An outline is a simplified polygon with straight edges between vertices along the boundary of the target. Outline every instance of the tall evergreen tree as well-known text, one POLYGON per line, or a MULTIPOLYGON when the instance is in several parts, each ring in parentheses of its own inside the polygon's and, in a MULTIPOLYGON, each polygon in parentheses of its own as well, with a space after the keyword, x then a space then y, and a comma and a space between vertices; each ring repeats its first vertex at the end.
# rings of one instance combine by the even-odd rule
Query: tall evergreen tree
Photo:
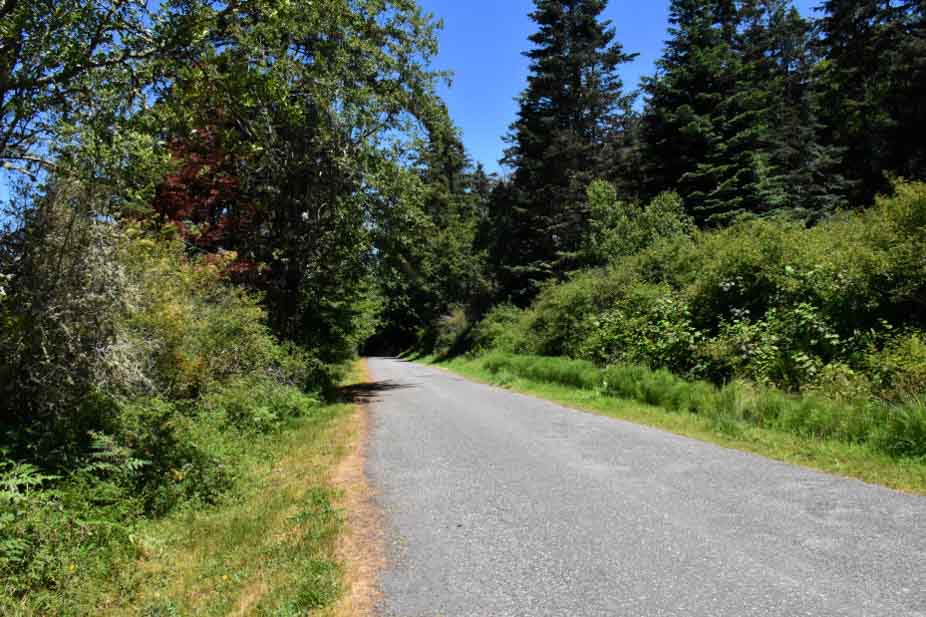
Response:
POLYGON ((663 56, 657 63, 658 75, 645 81, 643 86, 648 100, 643 122, 647 196, 653 196, 666 189, 678 190, 685 200, 687 209, 701 224, 722 222, 743 211, 754 209, 757 204, 760 163, 756 160, 757 144, 760 138, 760 101, 753 89, 743 88, 745 68, 736 48, 740 15, 733 0, 673 0, 670 10, 670 35, 663 56))
POLYGON ((745 72, 740 88, 755 93, 757 105, 761 110, 761 138, 757 149, 758 212, 777 212, 785 210, 807 220, 815 220, 844 204, 848 185, 840 172, 842 149, 821 143, 822 124, 819 120, 818 101, 814 94, 814 65, 810 47, 812 38, 812 25, 800 15, 789 0, 744 0, 741 5, 741 30, 739 48, 745 72))
POLYGON ((822 5, 826 15, 820 20, 820 50, 823 56, 821 98, 826 111, 827 141, 846 149, 845 167, 847 175, 858 183, 853 198, 865 204, 878 192, 886 189, 889 174, 917 180, 926 177, 926 142, 920 136, 926 123, 926 3, 921 0, 827 0, 822 5))
POLYGON ((593 178, 609 175, 607 145, 618 131, 618 121, 630 108, 632 98, 623 93, 623 85, 617 73, 618 67, 635 56, 624 53, 609 22, 599 19, 607 0, 535 0, 536 8, 530 15, 540 28, 529 38, 535 47, 524 54, 531 60, 527 89, 520 95, 520 112, 508 135, 509 148, 502 161, 514 170, 509 185, 495 192, 492 219, 496 232, 493 259, 503 292, 519 303, 530 299, 542 281, 565 272, 573 265, 587 225, 586 188, 593 178))

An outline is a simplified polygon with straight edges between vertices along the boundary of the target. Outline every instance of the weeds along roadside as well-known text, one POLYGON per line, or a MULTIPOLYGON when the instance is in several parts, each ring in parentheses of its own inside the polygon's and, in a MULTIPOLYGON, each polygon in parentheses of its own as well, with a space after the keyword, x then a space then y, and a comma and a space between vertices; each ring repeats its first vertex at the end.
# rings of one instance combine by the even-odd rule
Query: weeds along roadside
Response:
MULTIPOLYGON (((344 369, 320 363, 312 351, 279 342, 270 332, 259 297, 226 281, 223 258, 190 258, 177 236, 96 221, 59 220, 52 210, 17 279, 0 302, 0 370, 5 384, 0 457, 0 614, 13 616, 102 614, 145 589, 146 572, 136 566, 159 553, 163 543, 148 532, 179 519, 185 528, 198 516, 234 511, 253 484, 254 473, 282 454, 279 445, 295 432, 321 452, 334 452, 338 435, 329 430, 343 407, 324 405, 321 395, 339 381, 344 369), (323 444, 315 436, 324 434, 333 441, 323 444), (49 287, 49 267, 58 273, 49 287)), ((330 519, 329 529, 311 531, 321 541, 337 529, 327 493, 319 489, 302 499, 305 522, 330 519)), ((337 570, 320 565, 317 578, 337 580, 337 570)))
POLYGON ((201 446, 213 452, 220 448, 226 456, 222 464, 233 480, 211 503, 190 499, 163 516, 153 518, 125 507, 122 496, 112 495, 110 504, 103 503, 99 483, 69 480, 27 495, 18 505, 25 506, 14 530, 27 532, 19 537, 32 543, 32 561, 15 570, 16 563, 5 562, 1 613, 10 617, 59 614, 128 615, 225 615, 237 610, 250 614, 296 615, 333 606, 343 592, 342 569, 334 547, 343 522, 335 489, 329 483, 332 470, 345 454, 350 440, 350 417, 355 408, 351 403, 318 404, 314 402, 270 431, 265 433, 216 431, 215 427, 201 429, 222 441, 201 446), (40 573, 44 578, 26 578, 40 573))
POLYGON ((471 378, 561 403, 572 407, 660 428, 679 434, 759 454, 764 456, 919 494, 926 494, 926 456, 898 454, 883 445, 890 443, 890 433, 882 435, 878 418, 857 418, 856 423, 846 422, 839 407, 828 402, 819 410, 813 409, 812 402, 778 392, 764 392, 749 383, 735 383, 722 390, 709 384, 687 382, 669 373, 636 366, 600 368, 588 362, 559 358, 524 356, 493 352, 482 356, 441 359, 432 356, 419 359, 471 378), (872 431, 873 441, 847 438, 845 433, 833 432, 833 426, 855 427, 860 436, 866 426, 872 431), (769 411, 777 409, 777 414, 769 416, 769 411))

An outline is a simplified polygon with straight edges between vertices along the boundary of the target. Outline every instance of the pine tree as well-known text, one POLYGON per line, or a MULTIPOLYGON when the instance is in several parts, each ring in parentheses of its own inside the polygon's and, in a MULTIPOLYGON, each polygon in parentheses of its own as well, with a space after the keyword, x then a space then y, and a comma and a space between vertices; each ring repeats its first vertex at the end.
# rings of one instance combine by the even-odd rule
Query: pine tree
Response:
POLYGON ((848 186, 840 171, 842 150, 822 144, 820 140, 822 125, 818 118, 818 104, 814 92, 814 66, 810 48, 812 25, 800 16, 789 0, 745 0, 741 6, 742 23, 739 48, 745 68, 745 81, 740 87, 757 93, 762 115, 758 178, 758 214, 785 211, 809 221, 816 220, 844 204, 848 186))
POLYGON ((643 120, 644 156, 647 177, 645 194, 652 197, 664 190, 678 190, 685 200, 687 210, 702 224, 722 223, 741 212, 756 209, 762 162, 757 158, 761 136, 761 99, 755 89, 742 87, 745 82, 745 67, 736 49, 740 13, 732 0, 673 0, 670 10, 670 36, 662 58, 657 62, 658 74, 644 82, 647 104, 643 120))
POLYGON ((846 149, 846 174, 858 184, 853 196, 860 203, 868 203, 875 194, 888 188, 888 176, 894 175, 914 179, 926 178, 926 142, 920 136, 926 123, 926 4, 921 0, 828 0, 821 5, 826 14, 820 22, 820 49, 823 59, 820 95, 826 114, 827 142, 846 149))
POLYGON ((621 116, 629 110, 632 99, 626 95, 616 69, 635 56, 624 53, 609 22, 599 19, 607 0, 535 0, 536 8, 530 15, 540 28, 529 39, 535 47, 524 54, 531 60, 527 89, 520 95, 520 111, 507 139, 510 144, 502 161, 514 170, 509 184, 495 193, 492 217, 496 231, 494 258, 500 283, 514 301, 524 302, 530 299, 542 281, 565 272, 574 264, 587 227, 586 188, 595 177, 606 177, 609 171, 607 144, 614 139, 621 116))

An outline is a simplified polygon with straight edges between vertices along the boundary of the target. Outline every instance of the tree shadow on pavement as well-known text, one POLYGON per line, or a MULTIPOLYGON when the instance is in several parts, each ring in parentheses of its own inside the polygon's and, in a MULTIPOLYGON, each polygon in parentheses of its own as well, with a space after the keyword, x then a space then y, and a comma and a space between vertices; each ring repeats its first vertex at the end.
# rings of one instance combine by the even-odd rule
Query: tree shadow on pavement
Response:
POLYGON ((413 388, 413 385, 400 383, 392 381, 377 381, 344 386, 337 389, 337 400, 342 403, 366 403, 377 400, 380 394, 390 391, 413 388))

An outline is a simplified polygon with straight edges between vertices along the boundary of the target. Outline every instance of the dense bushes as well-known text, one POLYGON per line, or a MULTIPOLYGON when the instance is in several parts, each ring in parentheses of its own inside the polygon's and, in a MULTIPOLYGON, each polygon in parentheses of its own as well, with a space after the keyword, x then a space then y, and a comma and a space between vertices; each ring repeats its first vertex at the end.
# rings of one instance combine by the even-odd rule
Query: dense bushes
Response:
POLYGON ((580 272, 564 283, 546 287, 532 306, 516 318, 505 312, 510 331, 493 346, 522 353, 581 358, 600 364, 641 364, 720 384, 739 378, 793 392, 811 391, 836 397, 845 392, 896 402, 920 401, 926 389, 923 355, 926 302, 926 184, 898 184, 896 197, 882 198, 869 211, 841 214, 810 229, 785 219, 745 219, 723 230, 679 234, 655 240, 633 256, 618 256, 604 269, 580 272))
POLYGON ((162 515, 174 508, 216 503, 235 481, 240 458, 258 435, 274 432, 294 418, 310 414, 318 407, 319 393, 338 376, 304 350, 278 342, 269 331, 259 297, 227 282, 225 272, 234 255, 190 258, 172 231, 148 233, 140 227, 82 215, 54 200, 35 212, 19 232, 27 239, 17 259, 6 262, 0 336, 0 373, 3 377, 2 421, 3 445, 0 456, 0 612, 13 614, 15 605, 45 614, 75 612, 88 580, 108 576, 137 553, 132 533, 141 516, 162 515))
MULTIPOLYGON (((490 355, 485 361, 493 371, 511 371, 522 377, 588 388, 601 387, 610 393, 674 409, 711 414, 804 433, 872 444, 891 454, 926 455, 926 259, 926 184, 898 184, 895 197, 882 198, 868 211, 840 214, 810 229, 787 219, 743 219, 725 229, 696 232, 686 225, 667 225, 676 232, 646 237, 632 229, 640 214, 618 216, 623 235, 637 240, 638 252, 628 255, 618 236, 600 228, 598 246, 615 246, 611 262, 605 267, 577 272, 567 282, 547 286, 527 310, 500 305, 472 328, 471 347, 477 352, 493 350, 530 356, 490 355), (567 356, 573 361, 538 356, 567 356)), ((660 210, 675 220, 679 214, 669 207, 660 210)))

